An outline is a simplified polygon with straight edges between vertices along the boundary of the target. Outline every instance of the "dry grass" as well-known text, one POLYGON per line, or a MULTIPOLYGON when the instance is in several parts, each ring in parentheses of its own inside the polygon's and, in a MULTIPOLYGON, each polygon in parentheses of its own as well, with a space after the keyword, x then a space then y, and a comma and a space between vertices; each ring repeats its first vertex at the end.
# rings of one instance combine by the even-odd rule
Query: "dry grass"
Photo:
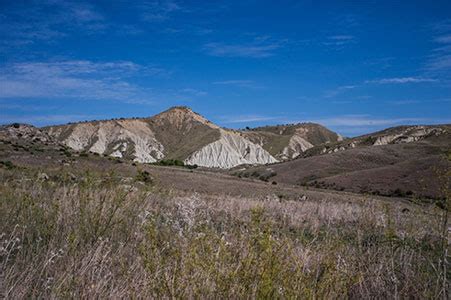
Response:
POLYGON ((86 174, 83 178, 75 179, 63 175, 45 180, 38 180, 38 175, 19 170, 0 170, 1 274, 3 297, 11 298, 259 298, 447 298, 446 292, 449 288, 447 262, 447 217, 445 210, 427 209, 411 205, 409 211, 402 211, 395 206, 362 198, 361 202, 337 201, 284 201, 275 196, 252 198, 198 194, 182 194, 158 189, 150 184, 124 183, 115 179, 97 178, 86 174))

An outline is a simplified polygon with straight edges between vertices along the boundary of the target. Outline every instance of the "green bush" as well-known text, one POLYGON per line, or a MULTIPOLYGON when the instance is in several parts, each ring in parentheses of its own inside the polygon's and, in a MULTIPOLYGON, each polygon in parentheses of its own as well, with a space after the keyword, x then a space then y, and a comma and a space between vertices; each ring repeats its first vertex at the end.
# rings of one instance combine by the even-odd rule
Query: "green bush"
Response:
POLYGON ((165 160, 161 160, 155 163, 156 165, 167 166, 179 166, 183 167, 185 165, 183 161, 178 160, 174 159, 167 159, 165 160))
POLYGON ((183 161, 175 159, 166 159, 153 163, 150 164, 154 165, 163 166, 170 166, 185 167, 189 169, 194 169, 198 168, 198 166, 197 164, 193 165, 185 165, 185 163, 183 161))
POLYGON ((10 170, 14 168, 15 167, 13 163, 12 162, 8 160, 9 161, 0 161, 0 166, 5 167, 5 168, 10 170))
POLYGON ((152 183, 152 179, 150 173, 148 171, 138 170, 134 180, 146 183, 152 183))

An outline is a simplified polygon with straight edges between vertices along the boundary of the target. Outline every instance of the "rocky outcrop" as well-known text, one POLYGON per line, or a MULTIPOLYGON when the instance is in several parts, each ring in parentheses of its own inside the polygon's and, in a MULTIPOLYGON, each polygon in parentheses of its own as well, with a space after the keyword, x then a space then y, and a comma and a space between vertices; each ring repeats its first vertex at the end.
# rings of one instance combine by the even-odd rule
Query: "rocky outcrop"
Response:
POLYGON ((109 155, 121 158, 129 158, 139 162, 154 162, 164 157, 164 147, 156 140, 152 131, 147 124, 141 120, 110 120, 112 121, 72 124, 68 129, 63 126, 54 127, 50 127, 48 131, 50 135, 60 138, 64 136, 62 142, 69 147, 78 151, 88 151, 96 153, 109 155))
POLYGON ((409 127, 401 132, 396 134, 387 135, 379 136, 373 145, 384 145, 396 143, 409 143, 418 141, 432 135, 439 135, 445 132, 443 129, 438 127, 415 126, 409 127))
POLYGON ((13 140, 22 139, 30 141, 34 141, 46 143, 53 143, 55 142, 48 133, 38 128, 31 125, 15 123, 15 124, 0 126, 0 139, 9 140, 13 140))
POLYGON ((259 145, 255 144, 243 137, 238 133, 221 130, 221 135, 220 139, 206 146, 192 154, 190 157, 185 160, 186 164, 215 168, 231 168, 238 165, 248 164, 252 165, 274 163, 278 161, 259 145))
MULTIPOLYGON (((295 158, 307 150, 315 146, 307 140, 311 135, 316 134, 314 131, 318 131, 318 129, 323 129, 320 127, 316 128, 311 126, 307 127, 300 126, 295 129, 294 133, 291 137, 287 146, 283 149, 281 157, 284 159, 291 159, 295 158)), ((332 142, 342 140, 341 136, 337 135, 330 139, 326 137, 319 142, 323 143, 332 142)))
POLYGON ((293 135, 290 139, 288 145, 288 146, 283 149, 282 154, 284 159, 290 159, 294 158, 298 156, 305 151, 315 146, 303 138, 297 135, 293 135))

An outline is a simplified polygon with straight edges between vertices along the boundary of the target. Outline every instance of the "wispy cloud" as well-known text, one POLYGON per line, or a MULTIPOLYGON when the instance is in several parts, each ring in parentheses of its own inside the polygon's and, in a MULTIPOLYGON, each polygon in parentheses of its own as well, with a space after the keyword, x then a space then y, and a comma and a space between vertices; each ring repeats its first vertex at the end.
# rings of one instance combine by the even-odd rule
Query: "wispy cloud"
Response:
POLYGON ((397 100, 393 101, 389 101, 388 103, 392 105, 409 105, 421 103, 421 101, 417 100, 397 100))
POLYGON ((195 96, 204 96, 208 94, 206 91, 204 91, 192 88, 185 88, 181 90, 181 92, 187 94, 195 96))
POLYGON ((329 39, 339 41, 349 41, 354 39, 355 37, 351 35, 337 35, 333 36, 330 36, 329 39))
POLYGON ((215 43, 209 43, 204 46, 207 53, 212 56, 225 57, 243 57, 260 58, 264 58, 269 57, 275 55, 274 50, 278 49, 280 46, 276 44, 262 45, 235 45, 215 43))
POLYGON ((332 98, 337 96, 350 90, 354 89, 358 87, 357 85, 344 85, 346 86, 341 86, 333 90, 327 91, 324 93, 323 97, 326 98, 332 98))
POLYGON ((21 113, 26 112, 30 112, 47 111, 57 109, 57 106, 50 106, 34 105, 19 103, 16 101, 13 103, 5 99, 1 99, 3 100, 0 100, 0 111, 4 111, 4 112, 8 111, 21 112, 21 113))
POLYGON ((241 115, 224 117, 220 118, 223 120, 221 122, 225 124, 248 123, 261 122, 266 121, 270 121, 279 120, 279 118, 277 117, 272 116, 256 115, 252 114, 250 115, 241 115))
POLYGON ((335 36, 331 36, 327 37, 326 41, 323 42, 324 45, 329 46, 343 46, 349 44, 355 43, 355 37, 351 35, 333 35, 335 36))
POLYGON ((59 2, 59 5, 70 13, 70 17, 77 22, 85 24, 94 22, 103 21, 104 19, 103 15, 96 11, 90 4, 78 2, 69 2, 59 2))
POLYGON ((157 0, 153 1, 150 1, 138 4, 139 9, 142 11, 142 19, 149 22, 159 22, 164 21, 169 19, 174 12, 183 10, 179 2, 171 0, 157 0))
POLYGON ((442 75, 450 70, 451 70, 451 20, 446 20, 441 22, 433 24, 432 29, 436 36, 433 40, 438 45, 433 50, 427 59, 425 67, 426 71, 433 74, 442 75))
POLYGON ((204 51, 208 54, 212 56, 225 57, 241 57, 260 58, 264 58, 274 56, 277 49, 281 48, 282 44, 278 42, 271 41, 270 36, 257 36, 250 43, 236 44, 214 43, 208 43, 204 45, 204 51))
POLYGON ((451 43, 451 34, 447 34, 449 35, 444 35, 436 37, 434 40, 434 41, 438 43, 442 43, 446 44, 451 43))
POLYGON ((342 116, 312 120, 314 122, 322 124, 328 126, 353 127, 360 126, 390 126, 404 124, 410 124, 414 123, 427 122, 429 119, 421 118, 376 118, 369 115, 344 115, 342 116))
MULTIPOLYGON (((416 77, 395 77, 391 78, 385 78, 373 80, 367 80, 362 83, 349 85, 340 86, 334 89, 327 91, 323 94, 323 98, 334 98, 347 92, 364 86, 370 84, 378 84, 382 85, 387 84, 413 84, 430 83, 439 82, 440 80, 432 78, 416 77)), ((355 99, 362 100, 366 100, 371 97, 367 95, 365 96, 356 97, 355 99)), ((346 102, 340 101, 340 103, 350 103, 349 98, 346 102)))
POLYGON ((224 85, 240 87, 245 88, 251 88, 255 89, 258 88, 262 88, 262 86, 258 85, 255 81, 251 80, 240 80, 237 79, 233 80, 229 80, 219 81, 213 82, 213 84, 218 85, 224 85))
POLYGON ((332 17, 331 21, 331 25, 332 25, 339 28, 351 29, 356 27, 360 25, 360 17, 355 14, 351 14, 347 13, 349 14, 339 14, 332 17))
POLYGON ((439 56, 437 56, 430 59, 427 65, 427 69, 432 71, 436 71, 445 70, 451 69, 451 54, 447 55, 439 56))
POLYGON ((126 101, 142 97, 144 90, 130 82, 128 78, 139 71, 142 74, 154 75, 165 71, 155 68, 142 66, 128 61, 108 62, 79 61, 75 60, 73 61, 45 62, 31 62, 11 64, 0 66, 0 98, 37 98, 41 97, 52 98, 106 99, 126 101))
POLYGON ((87 120, 98 119, 99 117, 94 115, 78 114, 59 114, 27 115, 10 115, 0 114, 0 124, 23 123, 32 124, 38 126, 52 124, 64 123, 80 121, 87 120))
POLYGON ((426 63, 426 70, 430 72, 434 72, 439 73, 451 69, 451 44, 448 46, 444 47, 436 48, 433 54, 432 53, 426 63))
POLYGON ((75 27, 82 28, 84 33, 96 32, 103 29, 107 26, 103 15, 96 10, 92 4, 79 1, 41 1, 43 2, 28 3, 23 5, 18 3, 2 15, 2 25, 0 28, 0 33, 5 36, 9 40, 20 40, 26 43, 30 43, 37 40, 51 40, 56 38, 65 36, 67 32, 75 27), (49 9, 53 14, 48 14, 49 9))
POLYGON ((397 100, 387 101, 388 104, 395 105, 409 105, 423 103, 434 103, 451 102, 451 98, 440 98, 442 99, 437 99, 419 100, 415 99, 397 100))
POLYGON ((364 83, 384 84, 398 84, 417 83, 426 83, 435 82, 439 81, 439 80, 431 78, 413 77, 398 77, 394 78, 386 78, 375 80, 369 80, 364 83))
POLYGON ((443 33, 441 34, 451 31, 451 19, 445 19, 428 25, 427 27, 429 27, 435 33, 443 33))

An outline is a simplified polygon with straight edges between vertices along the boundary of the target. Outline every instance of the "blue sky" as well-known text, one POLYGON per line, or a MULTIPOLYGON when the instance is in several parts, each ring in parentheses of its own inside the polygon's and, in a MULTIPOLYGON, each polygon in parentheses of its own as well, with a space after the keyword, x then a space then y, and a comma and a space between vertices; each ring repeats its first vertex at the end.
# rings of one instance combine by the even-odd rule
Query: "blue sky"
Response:
POLYGON ((451 1, 271 1, 255 0, 227 1, 185 1, 169 0, 151 1, 99 0, 90 2, 53 0, 31 1, 0 1, 0 123, 25 122, 40 126, 83 120, 150 116, 175 105, 187 105, 216 123, 229 128, 310 121, 318 122, 344 135, 353 136, 400 124, 420 124, 451 123, 451 1))

